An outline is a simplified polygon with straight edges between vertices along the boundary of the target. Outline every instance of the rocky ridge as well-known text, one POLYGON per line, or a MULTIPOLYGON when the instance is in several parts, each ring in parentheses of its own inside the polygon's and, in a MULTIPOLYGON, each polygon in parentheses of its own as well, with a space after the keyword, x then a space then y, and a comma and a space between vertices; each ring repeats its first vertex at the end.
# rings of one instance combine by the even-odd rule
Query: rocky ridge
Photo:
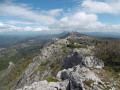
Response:
POLYGON ((114 90, 114 85, 112 86, 107 86, 98 73, 104 72, 104 69, 102 69, 104 66, 104 62, 94 56, 94 52, 92 51, 94 48, 94 46, 90 46, 89 44, 94 38, 89 36, 83 35, 80 34, 75 32, 76 33, 71 33, 67 35, 60 39, 56 38, 55 38, 50 42, 46 45, 44 47, 40 52, 40 54, 34 58, 32 63, 30 63, 28 67, 24 72, 16 83, 11 89, 11 90, 17 88, 17 90, 71 90, 102 90, 105 88, 109 87, 113 90, 114 90), (57 82, 50 82, 44 79, 48 76, 51 76, 56 78, 57 80, 57 82))

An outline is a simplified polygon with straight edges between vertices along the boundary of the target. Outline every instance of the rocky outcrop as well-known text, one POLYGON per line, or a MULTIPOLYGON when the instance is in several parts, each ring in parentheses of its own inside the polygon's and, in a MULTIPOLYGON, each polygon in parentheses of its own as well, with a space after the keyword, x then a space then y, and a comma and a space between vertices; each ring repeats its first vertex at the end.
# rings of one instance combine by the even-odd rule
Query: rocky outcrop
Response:
POLYGON ((35 82, 29 86, 26 86, 22 89, 17 89, 20 90, 69 90, 70 87, 71 89, 72 90, 102 90, 97 86, 101 86, 101 88, 103 84, 104 84, 97 75, 88 68, 84 67, 80 67, 80 65, 76 65, 78 66, 74 66, 73 68, 66 69, 59 71, 56 77, 59 81, 57 82, 51 82, 43 81, 35 82))
MULTIPOLYGON (((82 90, 86 88, 88 89, 86 90, 89 90, 92 86, 93 88, 93 85, 97 87, 97 85, 101 84, 102 86, 103 83, 97 75, 88 68, 84 67, 80 67, 80 65, 76 65, 78 66, 74 66, 73 68, 65 69, 61 71, 58 72, 57 77, 59 80, 66 80, 67 79, 71 81, 71 88, 74 90, 76 90, 81 87, 82 90), (92 81, 88 84, 92 85, 90 86, 85 85, 85 82, 90 82, 88 81, 92 81)), ((95 89, 94 87, 93 90, 99 90, 99 88, 95 89)))
POLYGON ((80 47, 82 41, 83 43, 87 38, 87 40, 91 38, 92 37, 88 38, 88 36, 80 35, 76 33, 71 33, 71 34, 65 37, 66 38, 58 39, 56 38, 54 39, 43 48, 38 56, 34 58, 32 63, 30 63, 28 67, 24 72, 20 78, 17 82, 12 89, 15 88, 19 88, 24 87, 21 89, 17 89, 20 90, 69 90, 70 87, 71 89, 72 90, 100 90, 99 86, 100 87, 103 87, 103 83, 97 74, 93 71, 97 69, 102 69, 103 66, 104 68, 104 64, 101 59, 100 61, 98 58, 94 57, 94 53, 92 52, 93 46, 86 45, 86 47, 80 47), (43 80, 46 76, 53 76, 52 75, 57 76, 55 77, 59 80, 57 82, 53 82, 41 81, 39 80, 43 80), (58 73, 53 73, 56 72, 58 73), (72 49, 71 47, 72 45, 72 49))
MULTIPOLYGON (((53 39, 53 41, 52 41, 46 45, 44 47, 40 52, 40 54, 33 59, 33 63, 32 61, 28 66, 28 67, 23 73, 19 79, 16 83, 11 89, 12 90, 16 88, 19 88, 24 86, 25 85, 30 85, 34 82, 36 82, 43 79, 47 76, 52 74, 54 71, 51 70, 55 68, 53 65, 58 63, 59 61, 59 65, 58 65, 55 67, 61 67, 62 65, 62 60, 64 60, 64 58, 65 58, 67 54, 70 50, 69 48, 65 48, 65 49, 63 48, 67 46, 68 43, 69 45, 69 41, 68 41, 65 39, 53 39), (41 72, 40 70, 43 68, 43 69, 41 72), (44 65, 44 69, 43 67, 44 65)), ((58 72, 57 69, 56 72, 58 72)), ((61 68, 57 68, 59 69, 61 68)))
POLYGON ((7 69, 2 72, 4 73, 0 73, 0 80, 3 78, 5 78, 5 75, 6 77, 13 68, 15 64, 13 62, 9 62, 9 65, 7 69))
POLYGON ((19 90, 66 90, 68 82, 67 80, 63 82, 48 82, 45 80, 43 81, 35 82, 30 86, 26 86, 22 89, 16 89, 19 90))
MULTIPOLYGON (((35 72, 40 63, 39 62, 40 58, 41 57, 37 56, 33 59, 33 62, 29 64, 27 69, 26 69, 22 75, 16 83, 11 89, 11 90, 15 88, 18 88, 25 85, 26 84, 28 85, 34 82, 31 81, 36 81, 40 80, 35 78, 38 78, 39 78, 37 74, 35 72), (31 76, 34 77, 33 79, 30 78, 31 76), (32 75, 33 75, 34 76, 32 76, 32 75), (31 80, 30 81, 30 79, 31 79, 31 80)), ((37 73, 39 73, 38 71, 37 73)))
POLYGON ((84 57, 82 61, 84 61, 81 63, 87 67, 95 68, 102 69, 100 68, 104 67, 104 62, 102 60, 98 59, 93 56, 86 56, 88 57, 84 57))
POLYGON ((81 66, 85 66, 91 68, 89 67, 94 68, 98 68, 99 69, 103 67, 104 67, 104 62, 101 60, 94 57, 90 51, 90 49, 85 49, 81 48, 83 49, 75 49, 71 51, 69 55, 68 55, 64 61, 64 63, 63 68, 67 69, 77 65, 79 64, 81 66), (87 56, 86 57, 86 53, 90 53, 92 55, 87 56))

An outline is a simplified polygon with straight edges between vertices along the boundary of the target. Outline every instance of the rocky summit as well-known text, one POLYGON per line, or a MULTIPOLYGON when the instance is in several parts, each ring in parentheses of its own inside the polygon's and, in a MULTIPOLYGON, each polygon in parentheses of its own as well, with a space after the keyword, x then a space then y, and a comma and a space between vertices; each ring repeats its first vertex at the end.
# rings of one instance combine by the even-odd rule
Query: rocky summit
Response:
POLYGON ((67 34, 60 38, 55 38, 45 45, 38 56, 34 57, 33 61, 31 62, 23 73, 20 77, 18 81, 11 87, 11 90, 17 89, 18 90, 103 90, 106 88, 108 88, 112 90, 118 90, 114 88, 117 86, 119 86, 119 80, 115 80, 115 81, 111 83, 112 79, 113 81, 115 79, 111 76, 112 77, 107 79, 111 79, 111 81, 106 79, 108 78, 106 77, 108 73, 103 69, 104 65, 104 64, 103 60, 99 59, 100 58, 95 57, 94 52, 94 48, 95 50, 94 44, 92 44, 90 43, 96 40, 97 40, 98 42, 99 38, 97 38, 81 34, 80 34, 76 32, 74 32, 67 34))

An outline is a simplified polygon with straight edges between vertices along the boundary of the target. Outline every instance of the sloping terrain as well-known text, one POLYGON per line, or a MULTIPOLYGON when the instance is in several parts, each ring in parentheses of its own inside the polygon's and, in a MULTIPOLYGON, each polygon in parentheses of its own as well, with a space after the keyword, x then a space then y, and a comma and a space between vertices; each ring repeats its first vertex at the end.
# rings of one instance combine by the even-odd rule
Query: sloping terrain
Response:
POLYGON ((107 90, 112 89, 119 90, 120 86, 120 68, 119 45, 120 47, 119 39, 115 39, 103 38, 94 37, 82 34, 76 32, 72 32, 67 34, 60 38, 54 38, 49 42, 41 49, 41 43, 39 39, 39 37, 35 39, 30 40, 26 43, 30 45, 32 44, 32 47, 28 48, 29 46, 26 47, 22 49, 19 50, 22 52, 18 52, 12 55, 18 56, 17 57, 22 54, 24 55, 24 59, 21 58, 18 63, 9 62, 9 67, 4 70, 0 72, 0 89, 3 90, 17 90, 15 89, 22 90, 74 90, 107 90), (113 43, 113 41, 117 42, 118 43, 113 43), (33 42, 35 40, 37 43, 33 42))
POLYGON ((104 90, 113 89, 119 90, 120 86, 120 83, 119 72, 114 74, 111 72, 105 69, 102 68, 104 68, 104 64, 103 60, 100 59, 95 56, 95 45, 102 43, 100 42, 105 40, 98 38, 85 35, 74 32, 72 33, 70 33, 59 39, 57 38, 55 38, 50 42, 45 45, 43 49, 41 49, 40 53, 38 56, 34 57, 33 61, 29 64, 27 68, 24 72, 20 77, 18 81, 11 87, 11 90, 12 90, 20 88, 23 88, 18 90, 22 90, 67 90, 71 89, 72 90, 104 90))
POLYGON ((39 37, 33 37, 25 39, 22 40, 17 42, 17 43, 10 45, 0 48, 0 90, 5 90, 10 88, 12 84, 13 85, 16 81, 17 80, 18 80, 21 74, 22 74, 29 64, 30 63, 31 63, 33 58, 37 55, 39 54, 40 50, 44 44, 48 42, 53 36, 42 37, 38 36, 39 37))

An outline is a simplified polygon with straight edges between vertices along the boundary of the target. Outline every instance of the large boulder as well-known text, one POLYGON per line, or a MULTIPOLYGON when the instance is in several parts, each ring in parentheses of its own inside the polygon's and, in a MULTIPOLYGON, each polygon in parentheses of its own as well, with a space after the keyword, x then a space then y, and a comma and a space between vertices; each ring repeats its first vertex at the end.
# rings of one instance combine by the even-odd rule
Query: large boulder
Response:
POLYGON ((57 75, 57 79, 62 80, 66 80, 66 79, 70 81, 71 82, 71 86, 73 89, 74 90, 78 90, 76 89, 81 88, 81 90, 84 90, 85 87, 90 88, 88 89, 92 88, 94 88, 90 90, 98 90, 100 89, 96 86, 100 83, 103 84, 103 83, 97 75, 88 68, 86 67, 81 67, 78 65, 76 66, 75 66, 72 68, 66 69, 59 71, 57 75), (85 82, 89 82, 90 80, 90 85, 92 86, 89 86, 85 85, 85 82), (95 89, 96 88, 98 89, 95 89))
POLYGON ((86 56, 86 53, 90 53, 90 50, 88 49, 83 49, 79 48, 81 49, 75 49, 71 51, 64 61, 63 68, 61 69, 66 69, 71 68, 77 65, 80 65, 82 67, 83 66, 91 68, 99 68, 99 69, 103 67, 104 67, 104 62, 101 60, 97 58, 96 58, 92 55, 86 56))
POLYGON ((88 57, 84 57, 82 60, 82 64, 86 66, 87 67, 99 68, 99 69, 103 67, 104 67, 104 62, 103 61, 99 59, 94 57, 95 56, 86 56, 88 57))
POLYGON ((79 64, 83 64, 82 63, 83 56, 78 53, 79 52, 71 51, 69 55, 68 55, 64 61, 63 68, 64 69, 73 68, 71 67, 75 66, 79 64))
POLYGON ((35 82, 29 86, 26 86, 22 89, 16 89, 19 90, 66 90, 68 82, 67 80, 63 82, 48 82, 45 80, 43 81, 35 82))

